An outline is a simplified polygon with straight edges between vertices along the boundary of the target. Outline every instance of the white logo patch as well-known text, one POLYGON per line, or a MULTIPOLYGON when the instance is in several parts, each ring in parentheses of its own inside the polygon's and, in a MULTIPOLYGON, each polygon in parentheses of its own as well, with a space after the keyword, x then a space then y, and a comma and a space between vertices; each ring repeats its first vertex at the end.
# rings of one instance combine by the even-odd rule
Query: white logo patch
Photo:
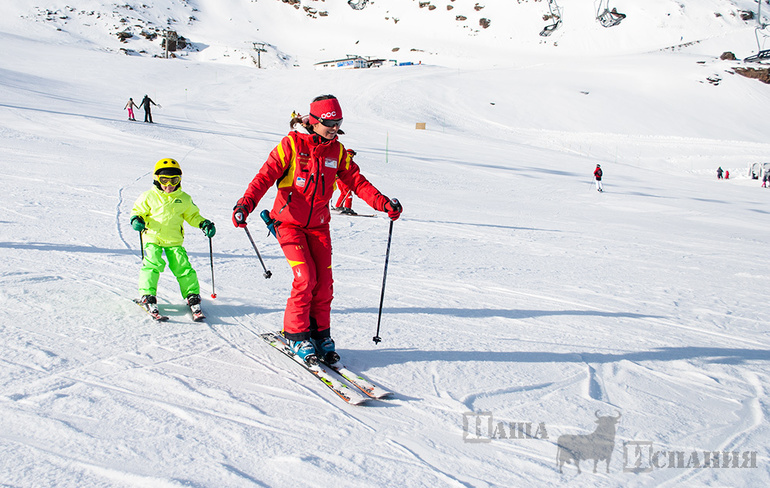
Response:
POLYGON ((338 163, 337 159, 331 158, 325 158, 325 167, 330 168, 337 168, 338 163))
POLYGON ((301 177, 297 177, 296 182, 296 186, 301 188, 305 186, 306 183, 306 179, 301 177))

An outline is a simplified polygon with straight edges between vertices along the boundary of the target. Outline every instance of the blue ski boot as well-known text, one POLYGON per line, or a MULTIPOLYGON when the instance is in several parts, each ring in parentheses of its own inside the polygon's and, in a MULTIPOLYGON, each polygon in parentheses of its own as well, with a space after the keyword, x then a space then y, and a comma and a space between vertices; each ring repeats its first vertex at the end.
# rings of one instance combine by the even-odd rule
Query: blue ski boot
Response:
POLYGON ((319 360, 312 342, 308 340, 298 341, 288 340, 288 344, 291 351, 304 361, 306 365, 312 366, 317 364, 319 360))
POLYGON ((339 354, 335 352, 335 343, 331 337, 326 337, 322 339, 311 339, 314 345, 318 355, 323 362, 330 365, 334 364, 340 360, 339 354))

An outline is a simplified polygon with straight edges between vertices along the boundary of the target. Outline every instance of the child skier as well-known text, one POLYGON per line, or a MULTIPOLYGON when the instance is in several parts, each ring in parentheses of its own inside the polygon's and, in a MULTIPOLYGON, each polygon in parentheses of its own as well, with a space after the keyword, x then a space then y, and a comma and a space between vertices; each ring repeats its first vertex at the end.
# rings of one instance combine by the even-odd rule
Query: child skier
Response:
POLYGON ((140 107, 133 102, 133 98, 129 98, 129 100, 124 108, 128 110, 128 112, 129 120, 133 121, 137 120, 135 118, 133 109, 136 108, 138 109, 140 107))
POLYGON ((166 267, 162 256, 164 252, 170 269, 178 281, 182 297, 185 298, 196 320, 202 319, 201 306, 200 287, 196 272, 192 267, 185 248, 183 247, 184 235, 183 222, 187 221, 192 226, 200 228, 207 237, 212 238, 216 232, 214 223, 202 217, 190 196, 181 190, 182 171, 178 162, 170 157, 158 161, 154 168, 154 188, 144 192, 134 204, 130 221, 134 230, 144 234, 144 256, 139 280, 140 302, 153 317, 159 316, 156 296, 157 286, 160 274, 166 267))
POLYGON ((373 208, 387 213, 392 220, 396 220, 402 212, 402 207, 397 200, 390 200, 368 182, 338 139, 342 117, 341 105, 333 95, 324 95, 312 100, 308 116, 292 119, 290 126, 302 125, 309 133, 305 135, 295 130, 289 133, 272 152, 233 209, 233 222, 236 227, 246 227, 246 217, 257 208, 258 203, 272 185, 277 182, 277 193, 270 216, 275 222, 276 237, 292 269, 294 277, 291 294, 287 302, 283 320, 283 332, 293 352, 308 364, 316 364, 320 359, 331 365, 340 360, 330 333, 330 313, 333 296, 332 251, 329 223, 330 217, 329 205, 336 176, 373 208))

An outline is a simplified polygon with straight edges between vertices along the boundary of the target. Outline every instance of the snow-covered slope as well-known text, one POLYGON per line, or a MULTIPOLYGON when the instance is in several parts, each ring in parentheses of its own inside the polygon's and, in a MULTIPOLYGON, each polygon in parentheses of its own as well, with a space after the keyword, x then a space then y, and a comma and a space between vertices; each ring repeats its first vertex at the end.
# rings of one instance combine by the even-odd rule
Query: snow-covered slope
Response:
POLYGON ((540 44, 541 19, 526 21, 509 42, 497 30, 503 14, 535 16, 546 2, 500 2, 475 12, 471 2, 445 2, 473 16, 489 15, 493 23, 475 34, 447 19, 444 3, 433 11, 408 1, 374 2, 355 12, 344 2, 302 2, 330 14, 315 19, 283 2, 163 2, 130 9, 96 1, 71 4, 70 19, 42 20, 35 12, 64 9, 64 1, 33 6, 8 1, 0 21, 0 336, 0 485, 17 487, 476 486, 767 486, 769 482, 767 306, 768 190, 746 176, 749 163, 766 161, 768 86, 730 73, 738 63, 716 59, 726 49, 746 56, 754 48, 752 25, 731 17, 731 10, 756 8, 751 2, 611 2, 629 18, 613 29, 574 20, 587 3, 563 1, 563 37, 540 44), (252 218, 252 233, 273 277, 267 280, 246 236, 230 224, 231 208, 287 127, 291 110, 305 112, 312 96, 332 92, 341 99, 345 115, 343 144, 356 150, 364 173, 381 191, 404 202, 405 214, 395 223, 379 345, 373 345, 388 228, 387 218, 334 219, 334 337, 346 363, 396 393, 390 401, 350 408, 255 336, 280 327, 292 275, 274 239, 252 218), (140 262, 139 238, 127 222, 134 199, 151 185, 151 168, 160 157, 177 157, 184 171, 184 188, 219 229, 212 246, 217 299, 209 298, 212 285, 208 239, 189 227, 185 243, 202 284, 207 323, 191 323, 169 271, 161 277, 159 299, 171 321, 155 324, 133 303, 140 262), (435 50, 422 66, 336 72, 312 70, 314 61, 348 53, 355 37, 372 57, 380 45, 435 50), (609 464, 556 467, 559 435, 593 433, 598 418, 619 416, 609 464), (160 46, 141 37, 122 45, 114 35, 118 15, 149 30, 175 18, 175 29, 203 49, 172 60, 155 58, 160 46), (147 93, 159 103, 154 125, 127 121, 123 105, 147 93), (273 45, 267 70, 235 60, 247 39, 273 45), (595 191, 590 173, 598 162, 605 171, 605 193, 595 191), (510 436, 510 423, 531 427, 532 437, 510 436), (725 467, 695 467, 716 451, 725 467), (680 49, 659 51, 680 41, 708 39, 680 49), (502 62, 486 54, 490 46, 511 57, 502 62), (717 166, 731 171, 730 180, 716 181, 717 166), (634 26, 647 17, 653 27, 634 26), (489 420, 499 436, 490 440, 489 420))

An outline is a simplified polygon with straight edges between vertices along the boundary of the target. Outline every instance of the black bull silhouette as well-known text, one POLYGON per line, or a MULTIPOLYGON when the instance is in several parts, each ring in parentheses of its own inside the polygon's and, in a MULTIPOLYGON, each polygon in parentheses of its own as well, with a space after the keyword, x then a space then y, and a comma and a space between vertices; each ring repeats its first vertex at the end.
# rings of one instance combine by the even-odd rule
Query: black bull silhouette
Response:
POLYGON ((617 417, 608 416, 600 417, 598 410, 595 414, 598 426, 593 433, 586 435, 562 435, 557 438, 557 463, 560 473, 565 462, 574 461, 578 473, 581 473, 579 464, 581 460, 594 459, 593 473, 597 473, 597 465, 600 460, 606 460, 607 472, 609 472, 609 465, 614 445, 616 430, 616 426, 621 416, 619 412, 617 417))

